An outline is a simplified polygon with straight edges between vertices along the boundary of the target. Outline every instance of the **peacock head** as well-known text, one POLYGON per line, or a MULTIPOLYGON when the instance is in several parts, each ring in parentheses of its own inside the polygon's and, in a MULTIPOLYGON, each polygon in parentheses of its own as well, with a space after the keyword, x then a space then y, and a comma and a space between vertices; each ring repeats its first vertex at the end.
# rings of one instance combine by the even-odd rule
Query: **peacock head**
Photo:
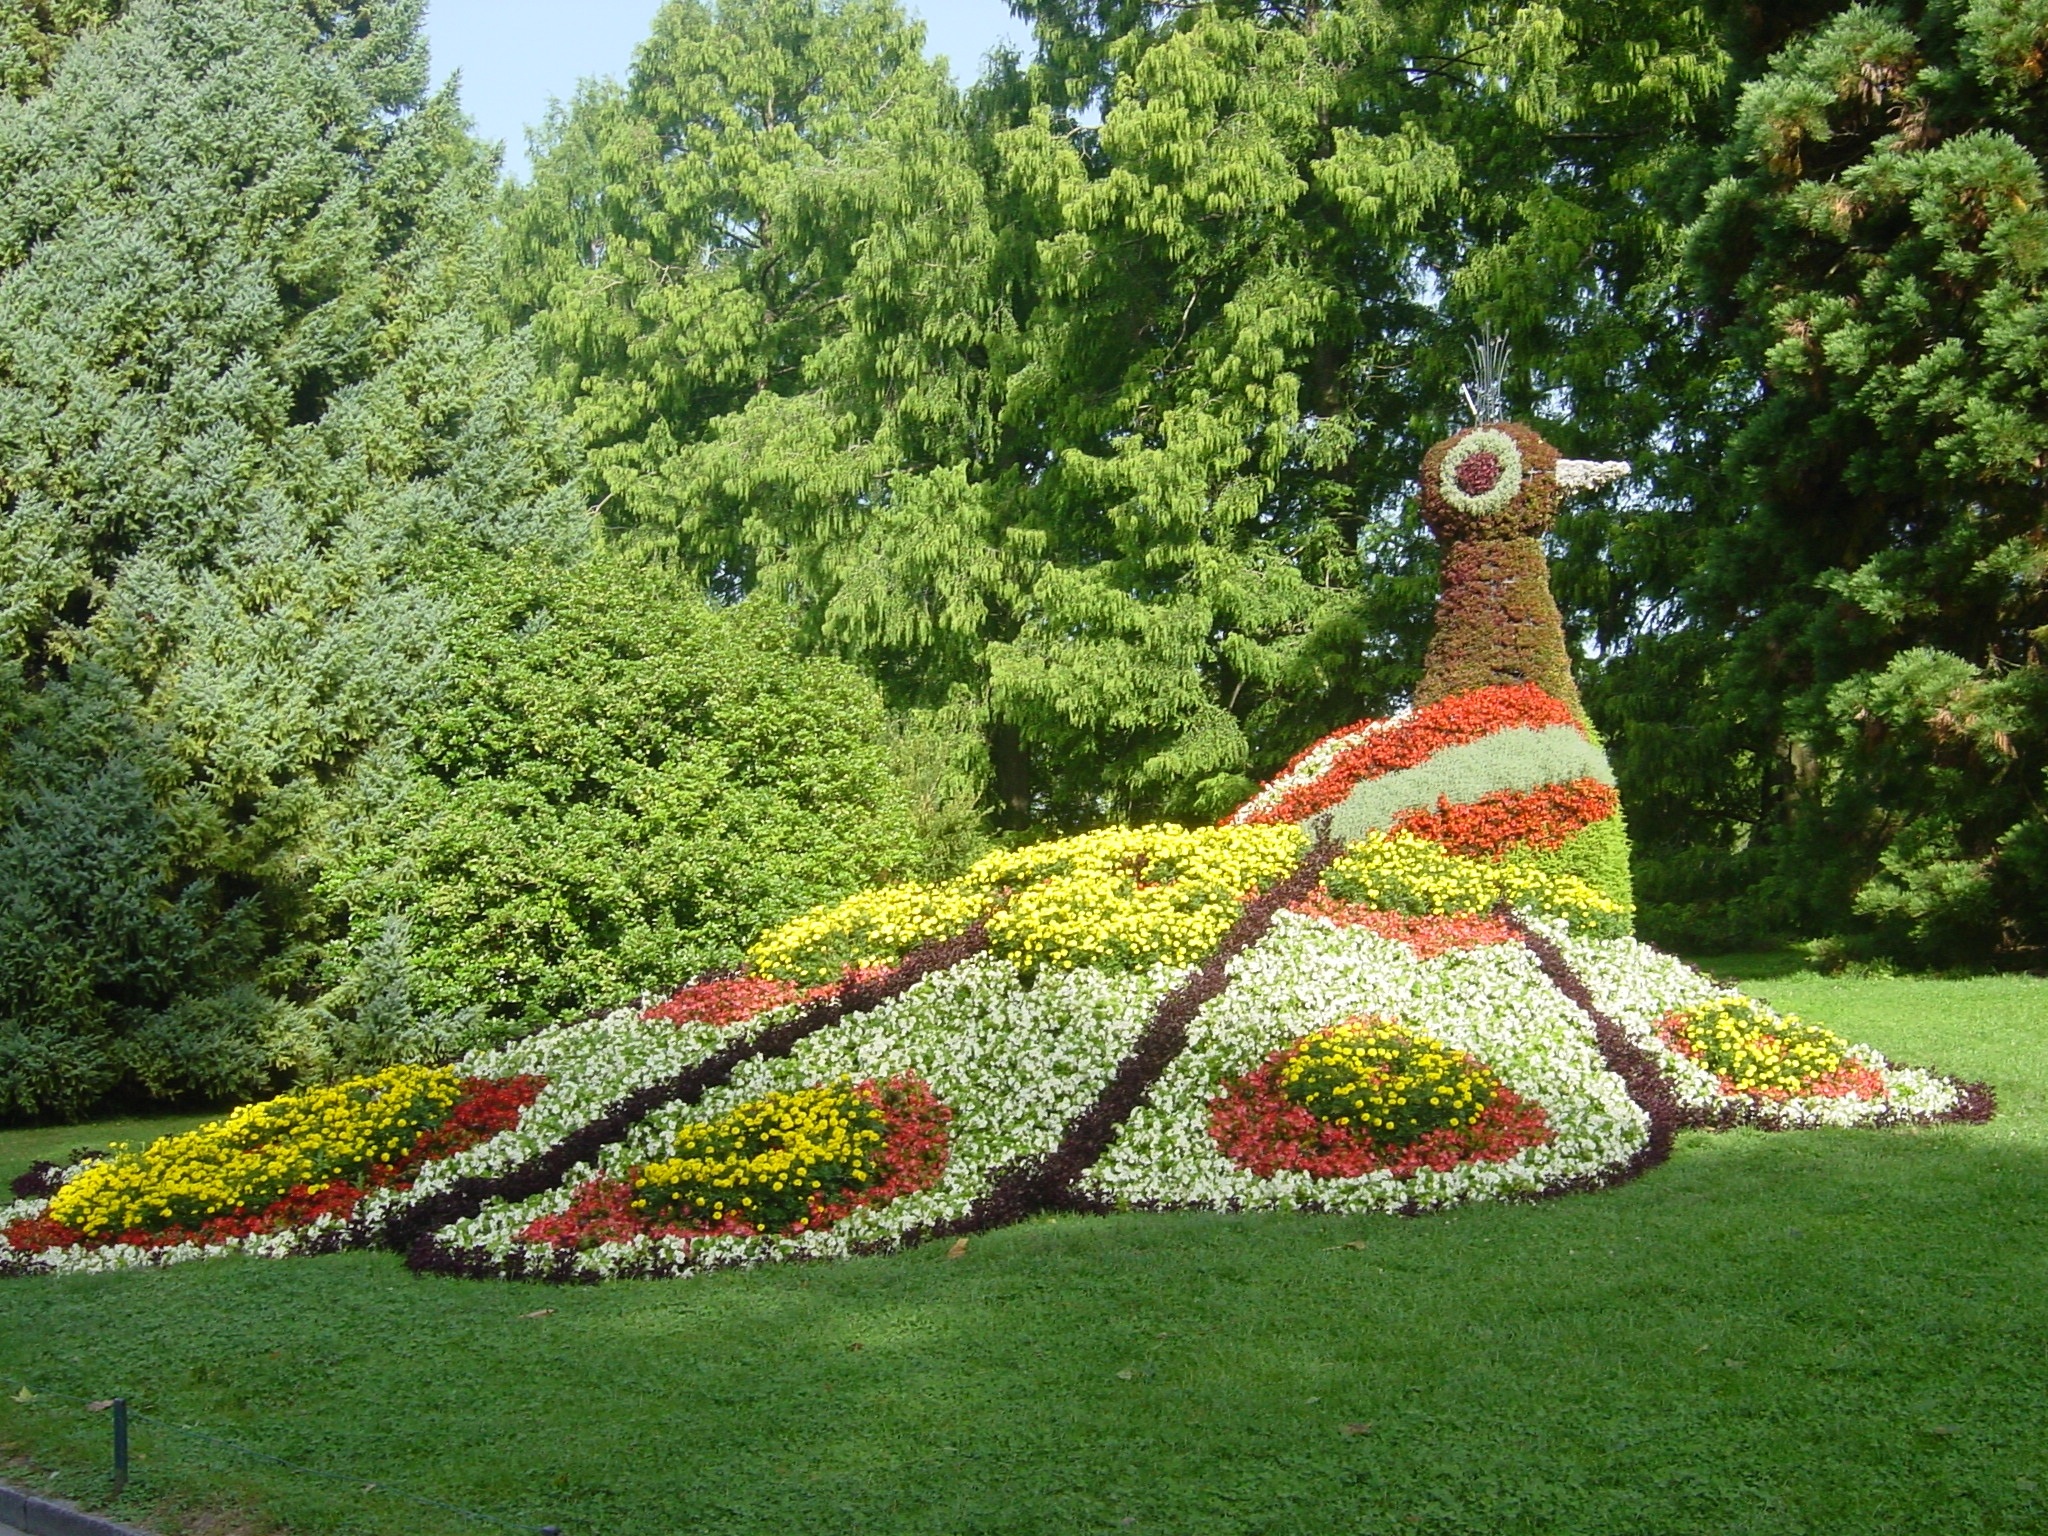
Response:
POLYGON ((1549 529, 1565 496, 1597 489, 1632 472, 1628 463, 1565 459, 1531 427, 1505 422, 1473 426, 1435 445, 1423 459, 1422 508, 1425 521, 1439 541, 1533 537, 1549 529))

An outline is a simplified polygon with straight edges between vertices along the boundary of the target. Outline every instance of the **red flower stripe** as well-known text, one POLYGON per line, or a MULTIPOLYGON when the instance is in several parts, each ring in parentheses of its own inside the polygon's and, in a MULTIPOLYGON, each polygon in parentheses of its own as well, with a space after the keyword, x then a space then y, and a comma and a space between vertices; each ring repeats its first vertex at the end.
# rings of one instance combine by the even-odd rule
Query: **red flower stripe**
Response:
POLYGON ((1320 887, 1289 909, 1343 926, 1362 928, 1408 946, 1421 959, 1430 959, 1448 951, 1517 942, 1519 937, 1502 920, 1489 916, 1410 916, 1378 909, 1366 903, 1343 901, 1320 887))
MULTIPOLYGON (((879 1084, 871 1080, 855 1086, 883 1112, 884 1140, 873 1159, 881 1178, 863 1189, 812 1193, 808 1215, 784 1229, 780 1236, 827 1228, 857 1210, 885 1205, 904 1196, 934 1187, 943 1176, 950 1156, 949 1126, 954 1114, 921 1079, 906 1074, 879 1084)), ((691 1239, 713 1236, 757 1236, 760 1230, 731 1213, 719 1221, 684 1224, 649 1221, 633 1208, 631 1175, 624 1179, 602 1176, 582 1185, 565 1211, 535 1220, 520 1231, 519 1242, 585 1250, 646 1236, 691 1239)))
POLYGON ((1504 1162, 1527 1148, 1548 1143, 1554 1134, 1541 1107, 1503 1087, 1471 1126, 1439 1128, 1405 1144, 1382 1144, 1360 1129, 1329 1124, 1287 1098, 1278 1082, 1285 1051, 1251 1073, 1230 1082, 1210 1104, 1210 1135, 1224 1154, 1263 1178, 1288 1169, 1320 1178, 1348 1178, 1382 1170, 1404 1179, 1425 1168, 1443 1172, 1470 1161, 1504 1162))
POLYGON ((1506 790, 1490 793, 1469 804, 1454 805, 1440 795, 1435 809, 1406 811, 1394 821, 1394 830, 1412 833, 1466 856, 1495 856, 1517 845, 1554 851, 1579 831, 1616 813, 1620 805, 1617 790, 1588 777, 1566 783, 1546 785, 1529 791, 1506 790))
MULTIPOLYGON (((220 1215, 192 1227, 175 1226, 156 1231, 131 1231, 100 1240, 95 1246, 120 1246, 158 1249, 190 1243, 205 1245, 301 1227, 324 1215, 348 1217, 365 1195, 373 1189, 409 1187, 422 1165, 474 1147, 516 1124, 522 1111, 538 1097, 548 1080, 539 1076, 515 1076, 501 1079, 465 1078, 462 1096, 441 1123, 422 1132, 409 1152, 387 1164, 373 1164, 356 1182, 334 1180, 315 1193, 302 1184, 260 1211, 220 1215)), ((11 1223, 3 1233, 16 1252, 32 1253, 87 1244, 86 1234, 42 1216, 11 1223)))
POLYGON ((1356 784, 1399 770, 1418 766, 1443 749, 1473 742, 1508 728, 1578 724, 1569 705, 1530 683, 1483 688, 1460 694, 1421 709, 1398 726, 1366 735, 1357 745, 1340 754, 1324 774, 1293 789, 1272 806, 1247 818, 1246 825, 1297 823, 1341 803, 1356 784))
POLYGON ((687 985, 663 1002, 647 1010, 645 1017, 681 1024, 694 1022, 723 1027, 748 1020, 774 1008, 802 1002, 831 991, 829 987, 806 992, 789 981, 762 977, 738 976, 717 978, 687 985))

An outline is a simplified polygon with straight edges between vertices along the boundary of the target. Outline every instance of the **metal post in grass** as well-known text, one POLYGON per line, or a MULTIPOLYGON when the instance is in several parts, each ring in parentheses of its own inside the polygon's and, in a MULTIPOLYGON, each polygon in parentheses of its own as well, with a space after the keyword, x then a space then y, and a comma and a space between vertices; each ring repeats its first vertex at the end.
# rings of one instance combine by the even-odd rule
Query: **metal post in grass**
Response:
POLYGON ((129 1448, 128 1437, 128 1405, 125 1398, 115 1398, 111 1405, 112 1416, 114 1479, 113 1491, 117 1496, 124 1490, 128 1475, 129 1448))

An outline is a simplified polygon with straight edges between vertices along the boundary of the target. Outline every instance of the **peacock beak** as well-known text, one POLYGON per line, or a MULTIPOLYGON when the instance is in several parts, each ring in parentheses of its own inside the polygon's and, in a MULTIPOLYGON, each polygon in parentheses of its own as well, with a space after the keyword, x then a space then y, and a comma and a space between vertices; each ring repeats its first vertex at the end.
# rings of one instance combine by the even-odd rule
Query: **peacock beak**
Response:
POLYGON ((1560 459, 1556 464, 1554 473, 1560 488, 1567 494, 1595 491, 1615 481, 1629 477, 1632 473, 1632 465, 1625 461, 1599 461, 1568 459, 1560 459))

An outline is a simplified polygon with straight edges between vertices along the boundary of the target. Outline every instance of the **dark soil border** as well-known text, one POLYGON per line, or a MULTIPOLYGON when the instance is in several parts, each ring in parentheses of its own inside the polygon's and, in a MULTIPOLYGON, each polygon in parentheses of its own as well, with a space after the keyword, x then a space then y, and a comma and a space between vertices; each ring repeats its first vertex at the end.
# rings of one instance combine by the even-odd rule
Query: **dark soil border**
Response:
POLYGON ((1624 1164, 1563 1182, 1542 1191, 1545 1197, 1610 1187, 1628 1182, 1668 1160, 1685 1114, 1655 1055, 1632 1038, 1623 1026, 1599 1008, 1589 989, 1554 942, 1526 924, 1504 904, 1496 913, 1536 960, 1549 982, 1593 1023, 1597 1048, 1609 1070, 1621 1078, 1632 1101, 1646 1114, 1649 1124, 1647 1141, 1624 1164))
MULTIPOLYGON (((555 1145, 500 1175, 470 1177, 394 1214, 370 1237, 384 1246, 406 1252, 408 1266, 422 1272, 477 1274, 476 1259, 438 1243, 433 1235, 448 1223, 476 1215, 489 1200, 520 1201, 558 1186, 573 1168, 590 1160, 653 1111, 673 1104, 694 1105, 709 1091, 727 1084, 738 1067, 754 1059, 780 1059, 810 1036, 892 1000, 929 975, 951 968, 989 947, 985 924, 978 921, 960 936, 921 947, 881 977, 850 981, 835 994, 748 1038, 736 1040, 683 1071, 622 1098, 555 1145)), ((506 1267, 492 1259, 488 1272, 498 1273, 506 1267)))

